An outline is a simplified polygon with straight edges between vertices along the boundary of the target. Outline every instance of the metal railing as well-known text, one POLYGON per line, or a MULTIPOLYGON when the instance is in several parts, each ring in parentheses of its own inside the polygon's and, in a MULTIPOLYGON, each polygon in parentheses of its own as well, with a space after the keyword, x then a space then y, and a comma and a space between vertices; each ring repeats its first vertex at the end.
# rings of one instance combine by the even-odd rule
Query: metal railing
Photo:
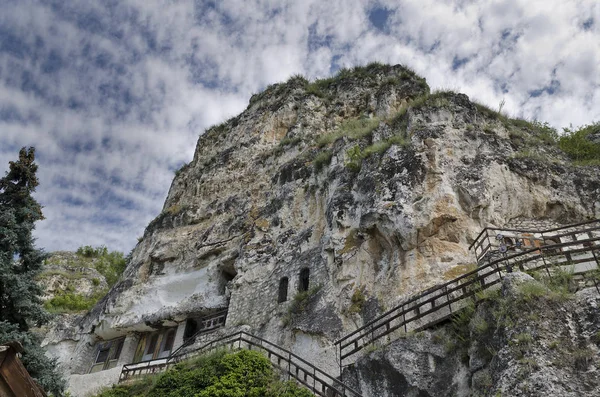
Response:
POLYGON ((228 309, 226 309, 213 314, 209 316, 204 317, 200 319, 199 330, 194 334, 190 337, 185 340, 184 343, 171 353, 169 357, 175 356, 179 353, 185 348, 195 343, 197 337, 201 335, 209 333, 217 330, 225 325, 228 309))
MULTIPOLYGON (((600 219, 542 231, 515 229, 485 228, 470 247, 479 251, 477 268, 454 279, 421 292, 335 342, 339 347, 340 376, 345 362, 349 361, 353 356, 367 346, 385 337, 392 339, 395 332, 407 332, 425 329, 447 319, 466 305, 468 299, 477 299, 477 293, 500 283, 505 274, 517 268, 522 271, 544 271, 551 277, 551 269, 568 266, 581 274, 600 267, 600 219), (496 250, 496 256, 488 254, 499 245, 491 243, 490 233, 513 239, 513 245, 504 250, 496 250), (518 238, 522 239, 523 244, 516 244, 518 238), (572 241, 557 242, 567 238, 572 241)), ((326 397, 359 397, 358 392, 291 352, 270 342, 242 331, 214 340, 198 348, 187 351, 182 350, 194 342, 197 335, 214 330, 222 326, 217 320, 215 328, 202 329, 165 359, 152 360, 123 366, 120 382, 135 376, 160 372, 178 362, 223 346, 233 346, 237 343, 239 348, 258 348, 266 352, 272 363, 319 396, 326 397)), ((211 318, 227 315, 225 311, 215 314, 211 318)), ((593 278, 596 289, 600 292, 597 281, 593 278)))
MULTIPOLYGON (((476 299, 476 293, 498 284, 505 273, 517 268, 522 271, 531 271, 544 270, 551 277, 550 269, 563 266, 581 267, 581 273, 592 270, 591 265, 596 269, 600 269, 600 233, 597 237, 588 238, 561 243, 536 246, 513 253, 506 251, 498 258, 489 258, 476 269, 445 283, 433 287, 416 295, 335 342, 339 347, 340 374, 344 366, 345 360, 348 361, 366 346, 384 337, 392 338, 394 332, 419 331, 445 320, 464 307, 467 299, 476 299)), ((585 229, 585 233, 600 230, 600 220, 576 225, 577 226, 599 222, 597 227, 585 229)), ((573 231, 559 235, 573 235, 573 231)), ((549 231, 562 230, 568 228, 557 228, 549 231)), ((596 288, 598 288, 595 278, 593 278, 596 288)))
POLYGON ((240 349, 245 348, 251 350, 254 348, 264 351, 274 366, 282 370, 285 374, 294 379, 307 388, 316 395, 323 397, 358 397, 362 396, 358 392, 334 377, 326 373, 314 365, 288 350, 264 339, 253 335, 244 331, 240 331, 235 333, 212 341, 197 349, 175 356, 170 359, 174 363, 226 346, 240 349))
POLYGON ((289 378, 293 378, 317 396, 326 397, 362 397, 359 393, 336 378, 332 376, 290 351, 264 339, 242 331, 216 339, 198 348, 177 354, 164 359, 154 360, 126 365, 128 377, 150 374, 157 374, 180 362, 205 353, 224 347, 236 348, 255 349, 264 351, 272 364, 285 373, 289 378))
POLYGON ((475 251, 474 252, 478 262, 484 259, 487 254, 499 249, 504 245, 509 250, 521 249, 526 249, 543 245, 548 245, 549 241, 553 244, 560 242, 560 239, 568 238, 574 241, 583 238, 591 237, 588 233, 600 230, 600 220, 591 220, 589 221, 543 230, 501 228, 488 227, 483 229, 468 249, 475 251))
POLYGON ((173 356, 177 355, 187 347, 193 344, 198 336, 215 331, 225 325, 228 310, 226 309, 202 318, 198 321, 199 330, 193 335, 185 340, 183 344, 180 346, 167 357, 143 361, 124 365, 119 378, 119 382, 123 382, 135 377, 146 375, 150 375, 161 372, 167 369, 173 356))

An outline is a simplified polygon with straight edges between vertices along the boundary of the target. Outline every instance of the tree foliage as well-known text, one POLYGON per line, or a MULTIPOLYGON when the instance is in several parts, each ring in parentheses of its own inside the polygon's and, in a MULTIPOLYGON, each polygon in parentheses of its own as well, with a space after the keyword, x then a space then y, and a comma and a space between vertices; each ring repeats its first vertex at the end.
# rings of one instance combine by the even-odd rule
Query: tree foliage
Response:
POLYGON ((32 233, 35 222, 43 219, 41 207, 32 195, 39 183, 36 174, 38 168, 35 162, 35 148, 21 148, 18 161, 11 161, 8 172, 0 181, 0 343, 15 340, 21 341, 25 349, 22 360, 29 373, 47 390, 60 396, 64 389, 64 382, 56 371, 55 362, 47 358, 39 345, 39 341, 30 331, 30 326, 39 326, 47 322, 51 316, 44 310, 40 297, 43 292, 35 280, 41 271, 46 254, 41 250, 35 248, 32 233))

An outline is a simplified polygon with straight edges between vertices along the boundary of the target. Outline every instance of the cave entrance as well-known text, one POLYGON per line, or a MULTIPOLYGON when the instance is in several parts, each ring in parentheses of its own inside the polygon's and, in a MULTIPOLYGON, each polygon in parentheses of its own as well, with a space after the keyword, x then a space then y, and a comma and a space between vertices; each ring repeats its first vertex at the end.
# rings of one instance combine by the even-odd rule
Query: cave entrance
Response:
POLYGON ((282 303, 286 301, 287 301, 288 289, 289 281, 288 277, 282 277, 279 284, 278 303, 282 303))
POLYGON ((226 295, 227 285, 237 276, 237 272, 234 266, 234 261, 232 261, 222 265, 219 269, 219 276, 218 287, 220 295, 226 295))
POLYGON ((308 291, 309 287, 310 269, 306 268, 303 268, 300 272, 299 281, 299 285, 298 289, 300 293, 301 292, 308 291))

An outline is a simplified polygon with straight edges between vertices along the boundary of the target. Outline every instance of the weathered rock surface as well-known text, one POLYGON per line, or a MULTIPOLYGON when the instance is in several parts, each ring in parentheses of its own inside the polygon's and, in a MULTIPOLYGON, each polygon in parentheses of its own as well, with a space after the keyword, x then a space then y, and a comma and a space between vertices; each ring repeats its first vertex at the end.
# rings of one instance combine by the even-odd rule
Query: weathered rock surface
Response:
POLYGON ((75 292, 79 295, 87 297, 91 297, 103 291, 108 290, 108 284, 104 276, 93 267, 93 263, 94 259, 90 259, 86 266, 82 266, 82 260, 76 253, 65 251, 52 252, 46 261, 43 272, 39 275, 39 283, 42 287, 44 291, 43 300, 48 300, 66 291, 75 292))
MULTIPOLYGON (((301 353, 307 359, 331 374, 338 371, 334 340, 415 293, 463 273, 476 261, 467 248, 484 226, 502 226, 518 220, 540 219, 556 224, 600 217, 600 188, 599 167, 575 167, 557 147, 546 144, 538 130, 518 124, 470 101, 466 95, 448 92, 430 95, 426 83, 403 66, 373 66, 346 73, 330 81, 309 84, 300 77, 278 84, 251 98, 248 108, 238 116, 209 130, 199 138, 193 160, 177 172, 161 214, 151 222, 133 253, 123 278, 78 325, 84 334, 106 339, 134 331, 148 331, 164 325, 174 325, 190 316, 229 306, 228 326, 248 325, 253 332, 301 353), (319 286, 298 310, 290 310, 300 285, 300 271, 310 270, 310 287, 319 286), (280 280, 289 278, 288 301, 278 304, 280 280), (359 289, 363 298, 354 299, 359 289)), ((393 349, 411 361, 416 384, 407 376, 406 391, 418 395, 434 395, 441 387, 433 375, 417 372, 431 367, 436 375, 455 365, 456 359, 425 343, 398 341, 393 349)), ((394 381, 395 353, 378 353, 387 384, 394 381)), ((446 390, 465 390, 463 380, 445 377, 446 390)))
POLYGON ((600 396, 600 378, 597 373, 600 362, 600 293, 594 288, 587 288, 571 296, 561 297, 550 291, 531 296, 531 290, 539 291, 546 288, 526 274, 514 273, 504 278, 501 297, 480 304, 469 325, 468 339, 458 350, 454 345, 457 335, 450 323, 436 330, 408 336, 362 358, 344 373, 365 396, 417 396, 422 397, 451 396, 600 396))

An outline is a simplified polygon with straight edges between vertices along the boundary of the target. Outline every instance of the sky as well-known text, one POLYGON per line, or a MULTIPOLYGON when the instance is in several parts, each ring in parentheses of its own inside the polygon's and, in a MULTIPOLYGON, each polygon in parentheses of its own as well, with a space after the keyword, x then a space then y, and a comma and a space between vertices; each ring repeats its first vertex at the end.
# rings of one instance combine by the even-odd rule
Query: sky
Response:
POLYGON ((133 248, 148 223, 160 213, 176 169, 192 159, 197 139, 206 129, 244 111, 252 94, 297 73, 312 79, 330 76, 342 67, 364 65, 373 61, 406 65, 427 79, 432 89, 454 89, 496 109, 504 101, 503 110, 512 116, 545 121, 559 129, 600 121, 600 4, 595 0, 411 0, 393 1, 319 0, 285 1, 257 0, 93 0, 0 0, 0 172, 4 173, 22 146, 35 146, 40 184, 34 197, 43 205, 46 219, 36 225, 37 246, 48 250, 75 250, 82 245, 104 246, 127 253, 133 248))

